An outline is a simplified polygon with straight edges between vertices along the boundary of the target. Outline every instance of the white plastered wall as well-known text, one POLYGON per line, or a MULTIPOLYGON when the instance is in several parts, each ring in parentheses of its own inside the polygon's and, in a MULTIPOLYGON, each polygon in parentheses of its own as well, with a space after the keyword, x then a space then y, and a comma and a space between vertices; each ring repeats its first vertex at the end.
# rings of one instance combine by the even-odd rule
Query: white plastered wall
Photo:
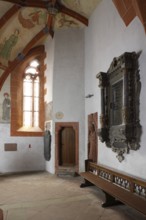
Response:
POLYGON ((45 170, 45 162, 43 154, 43 138, 41 137, 11 137, 10 134, 10 124, 0 124, 0 173, 8 173, 30 171, 38 171, 45 170), (17 145, 17 151, 5 151, 4 148, 5 143, 16 143, 17 145))
POLYGON ((47 80, 47 89, 46 102, 53 101, 52 127, 52 131, 51 132, 52 136, 51 151, 51 160, 46 163, 46 170, 52 173, 56 172, 55 171, 55 122, 79 122, 79 169, 82 170, 84 169, 85 148, 84 141, 84 99, 85 101, 84 94, 84 31, 77 29, 70 29, 66 30, 59 30, 55 32, 54 40, 46 42, 47 59, 46 57, 47 68, 46 72, 47 80), (63 113, 63 117, 59 119, 55 117, 58 112, 63 113))
MULTIPOLYGON (((146 35, 144 31, 143 27, 140 21, 137 17, 126 27, 119 15, 112 1, 113 0, 103 0, 94 12, 89 22, 89 26, 85 32, 85 94, 92 93, 95 95, 90 99, 86 100, 85 108, 86 110, 86 119, 88 114, 92 113, 97 111, 100 116, 100 90, 98 86, 98 81, 96 78, 97 73, 107 71, 114 57, 118 57, 125 52, 130 52, 134 51, 136 52, 143 51, 139 59, 140 71, 140 75, 142 84, 142 88, 140 98, 140 123, 141 123, 143 132, 141 138, 141 146, 139 150, 135 151, 131 150, 129 154, 125 155, 125 159, 121 163, 117 160, 116 155, 114 152, 99 141, 98 142, 98 162, 106 166, 120 170, 139 177, 145 178, 146 170, 146 149, 145 145, 146 135, 145 131, 146 129, 146 117, 145 119, 146 105, 145 97, 146 89, 146 76, 145 72, 146 58, 146 35)), ((86 142, 85 146, 87 146, 87 134, 86 137, 86 142)), ((87 123, 86 125, 86 134, 87 132, 87 123)))

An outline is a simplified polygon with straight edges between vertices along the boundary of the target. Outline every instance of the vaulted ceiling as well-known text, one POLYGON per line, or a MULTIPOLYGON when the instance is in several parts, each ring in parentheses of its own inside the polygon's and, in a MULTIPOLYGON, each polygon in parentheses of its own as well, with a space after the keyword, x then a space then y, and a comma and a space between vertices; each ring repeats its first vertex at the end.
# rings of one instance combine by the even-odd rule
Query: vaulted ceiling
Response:
POLYGON ((63 29, 72 27, 75 28, 82 28, 88 25, 88 20, 93 11, 101 0, 92 0, 88 1, 82 0, 0 0, 0 89, 9 74, 14 68, 25 56, 31 48, 37 45, 41 44, 50 37, 53 37, 54 33, 57 29, 63 29))
MULTIPOLYGON (((0 89, 8 76, 13 70, 17 64, 21 62, 29 51, 33 47, 41 44, 50 37, 51 38, 53 37, 54 33, 57 29, 76 28, 82 28, 88 25, 88 20, 93 11, 102 0, 0 0, 0 89)), ((137 16, 139 17, 146 31, 146 0, 112 0, 118 11, 126 26, 137 16)))

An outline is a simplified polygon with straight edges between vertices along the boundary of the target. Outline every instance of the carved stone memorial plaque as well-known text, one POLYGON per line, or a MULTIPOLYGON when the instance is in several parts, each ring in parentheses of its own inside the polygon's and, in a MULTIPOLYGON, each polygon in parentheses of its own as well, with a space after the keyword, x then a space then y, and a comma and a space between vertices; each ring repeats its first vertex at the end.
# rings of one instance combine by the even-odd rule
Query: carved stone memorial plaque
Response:
POLYGON ((117 153, 117 157, 120 162, 124 159, 124 154, 130 152, 130 149, 135 150, 139 148, 140 137, 141 133, 141 128, 139 120, 139 99, 141 86, 138 65, 138 60, 139 54, 134 52, 130 53, 127 52, 117 58, 114 58, 107 73, 101 72, 96 76, 99 80, 99 86, 101 89, 101 110, 100 121, 101 127, 98 131, 98 134, 101 141, 106 143, 106 146, 112 148, 113 151, 117 153))

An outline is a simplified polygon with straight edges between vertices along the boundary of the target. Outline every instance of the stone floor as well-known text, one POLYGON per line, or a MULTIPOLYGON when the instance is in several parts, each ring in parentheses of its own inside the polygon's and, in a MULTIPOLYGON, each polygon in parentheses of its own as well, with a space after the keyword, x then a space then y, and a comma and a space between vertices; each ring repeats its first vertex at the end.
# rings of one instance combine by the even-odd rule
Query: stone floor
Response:
POLYGON ((19 175, 3 176, 0 177, 0 209, 3 209, 4 220, 107 220, 111 219, 118 220, 146 220, 146 216, 139 213, 133 209, 124 205, 108 208, 102 208, 101 205, 104 199, 104 195, 100 190, 95 187, 81 188, 79 186, 83 181, 81 177, 59 177, 44 172, 42 173, 35 173, 19 175))

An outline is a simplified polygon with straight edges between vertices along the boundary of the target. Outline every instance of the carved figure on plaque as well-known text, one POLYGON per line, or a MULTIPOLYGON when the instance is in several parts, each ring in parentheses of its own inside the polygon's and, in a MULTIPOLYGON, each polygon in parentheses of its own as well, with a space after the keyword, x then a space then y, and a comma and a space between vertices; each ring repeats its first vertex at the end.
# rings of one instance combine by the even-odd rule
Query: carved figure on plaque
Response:
POLYGON ((90 159, 94 162, 97 162, 97 113, 93 113, 95 114, 90 114, 88 117, 88 159, 90 159))

